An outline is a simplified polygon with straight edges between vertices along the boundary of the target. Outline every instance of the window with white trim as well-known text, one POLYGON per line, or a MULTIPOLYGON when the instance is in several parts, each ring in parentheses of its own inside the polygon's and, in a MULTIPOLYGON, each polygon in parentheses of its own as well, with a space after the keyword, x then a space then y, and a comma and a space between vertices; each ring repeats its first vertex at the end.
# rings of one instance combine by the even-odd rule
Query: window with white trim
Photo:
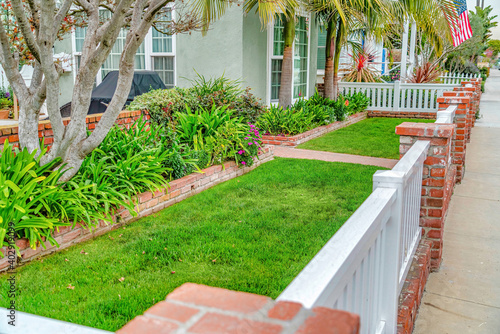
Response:
MULTIPOLYGON (((175 36, 165 34, 152 27, 141 44, 135 56, 134 69, 139 70, 153 70, 158 73, 160 77, 167 87, 171 88, 175 86, 175 36)), ((126 39, 127 29, 122 29, 108 57, 103 64, 95 81, 99 84, 110 71, 119 70, 119 63, 126 39)), ((82 50, 87 28, 85 27, 76 27, 73 34, 74 44, 74 58, 75 76, 80 66, 82 50)), ((172 18, 172 10, 167 10, 162 13, 163 17, 159 19, 168 23, 172 18)), ((101 15, 105 18, 110 16, 108 11, 102 11, 101 15)))
MULTIPOLYGON (((302 16, 296 17, 295 39, 293 45, 294 54, 293 63, 293 99, 307 96, 308 75, 309 71, 308 65, 309 33, 309 18, 302 16)), ((281 79, 281 71, 284 48, 284 23, 285 17, 282 13, 274 22, 272 34, 270 35, 270 41, 272 48, 270 63, 270 100, 272 103, 279 101, 279 94, 281 79)))

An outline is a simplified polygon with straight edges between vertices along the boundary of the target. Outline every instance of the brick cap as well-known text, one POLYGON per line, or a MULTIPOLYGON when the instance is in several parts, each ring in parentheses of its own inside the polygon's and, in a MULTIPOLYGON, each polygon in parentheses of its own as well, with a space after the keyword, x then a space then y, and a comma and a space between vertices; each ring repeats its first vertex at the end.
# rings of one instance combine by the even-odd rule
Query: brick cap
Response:
POLYGON ((187 333, 210 334, 238 334, 242 333, 253 334, 358 334, 360 327, 360 319, 358 315, 343 311, 320 307, 312 309, 306 309, 299 303, 283 301, 276 302, 267 297, 190 283, 186 283, 174 291, 163 301, 150 308, 143 316, 138 316, 119 330, 117 334, 167 333, 176 334, 187 333), (257 308, 256 312, 247 312, 257 308))
MULTIPOLYGON (((454 104, 466 104, 470 103, 470 101, 471 97, 467 96, 444 96, 437 98, 437 100, 438 103, 454 104)), ((456 92, 449 92, 452 94, 459 94, 456 92)))
POLYGON ((446 124, 424 123, 417 123, 405 122, 396 127, 396 134, 403 136, 431 137, 432 138, 448 138, 452 137, 455 129, 456 125, 452 124, 446 124))

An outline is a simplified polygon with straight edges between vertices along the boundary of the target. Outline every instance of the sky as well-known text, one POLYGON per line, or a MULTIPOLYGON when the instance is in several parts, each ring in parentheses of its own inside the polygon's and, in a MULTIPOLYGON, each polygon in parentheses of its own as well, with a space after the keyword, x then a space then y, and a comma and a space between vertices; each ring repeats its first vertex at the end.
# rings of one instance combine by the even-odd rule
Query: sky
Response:
MULTIPOLYGON (((499 16, 495 19, 498 23, 499 21, 499 26, 496 27, 492 29, 493 36, 491 37, 494 39, 500 39, 500 4, 500 0, 484 0, 484 7, 491 6, 492 6, 493 10, 491 14, 492 15, 497 15, 499 16)), ((467 5, 468 9, 470 9, 475 10, 476 2, 476 0, 467 0, 467 5)))

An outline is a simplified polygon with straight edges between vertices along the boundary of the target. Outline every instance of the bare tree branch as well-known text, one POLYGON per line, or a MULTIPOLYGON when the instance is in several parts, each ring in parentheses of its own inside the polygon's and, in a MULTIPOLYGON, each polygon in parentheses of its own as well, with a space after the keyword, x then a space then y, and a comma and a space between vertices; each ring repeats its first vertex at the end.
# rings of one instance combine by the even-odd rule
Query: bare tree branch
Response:
POLYGON ((15 16, 20 30, 25 40, 27 46, 34 58, 40 61, 40 50, 34 35, 31 29, 31 26, 25 13, 24 7, 21 0, 12 0, 11 3, 13 12, 15 16))
POLYGON ((65 0, 65 1, 59 9, 54 19, 53 32, 55 34, 57 33, 61 24, 63 20, 66 16, 73 2, 73 0, 65 0))

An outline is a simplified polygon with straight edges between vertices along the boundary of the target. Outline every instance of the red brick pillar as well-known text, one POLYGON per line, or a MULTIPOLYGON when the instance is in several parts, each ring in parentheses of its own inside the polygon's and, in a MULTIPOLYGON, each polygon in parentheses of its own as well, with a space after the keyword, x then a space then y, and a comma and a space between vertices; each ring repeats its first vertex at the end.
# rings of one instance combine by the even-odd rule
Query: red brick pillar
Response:
POLYGON ((402 155, 418 140, 426 140, 430 141, 430 147, 428 152, 428 156, 424 163, 423 180, 420 221, 420 226, 423 227, 423 238, 430 240, 432 243, 431 256, 431 268, 434 270, 438 269, 441 261, 443 241, 444 220, 455 182, 456 168, 451 162, 451 152, 453 136, 457 125, 451 124, 421 123, 412 123, 406 122, 396 127, 396 134, 400 135, 400 151, 402 155))
POLYGON ((457 109, 455 113, 454 123, 457 127, 453 137, 452 152, 452 163, 456 165, 457 175, 456 183, 462 181, 465 171, 465 158, 467 139, 469 137, 469 133, 472 126, 470 118, 470 96, 460 96, 462 95, 469 94, 465 92, 444 92, 445 96, 441 97, 437 99, 439 110, 445 110, 450 106, 456 105, 457 109))
POLYGON ((471 132, 471 128, 474 127, 475 121, 476 113, 479 107, 479 102, 476 90, 472 85, 468 84, 467 87, 455 87, 453 92, 461 92, 464 94, 457 95, 463 97, 470 97, 470 103, 468 116, 469 120, 468 134, 467 138, 467 142, 470 142, 471 132))
MULTIPOLYGON (((462 81, 461 83, 461 87, 474 87, 475 89, 475 94, 472 102, 474 111, 474 114, 479 111, 479 106, 482 93, 481 88, 482 78, 472 78, 474 79, 470 79, 470 81, 462 81)), ((476 125, 475 124, 475 117, 474 117, 472 126, 476 125)))
POLYGON ((348 312, 321 307, 316 307, 311 310, 303 308, 301 304, 290 302, 276 302, 267 297, 253 294, 233 291, 189 283, 185 283, 167 296, 166 300, 155 305, 149 309, 141 316, 136 317, 117 332, 117 334, 174 333, 222 334, 226 333, 269 334, 287 333, 358 334, 361 325, 359 316, 348 312))

